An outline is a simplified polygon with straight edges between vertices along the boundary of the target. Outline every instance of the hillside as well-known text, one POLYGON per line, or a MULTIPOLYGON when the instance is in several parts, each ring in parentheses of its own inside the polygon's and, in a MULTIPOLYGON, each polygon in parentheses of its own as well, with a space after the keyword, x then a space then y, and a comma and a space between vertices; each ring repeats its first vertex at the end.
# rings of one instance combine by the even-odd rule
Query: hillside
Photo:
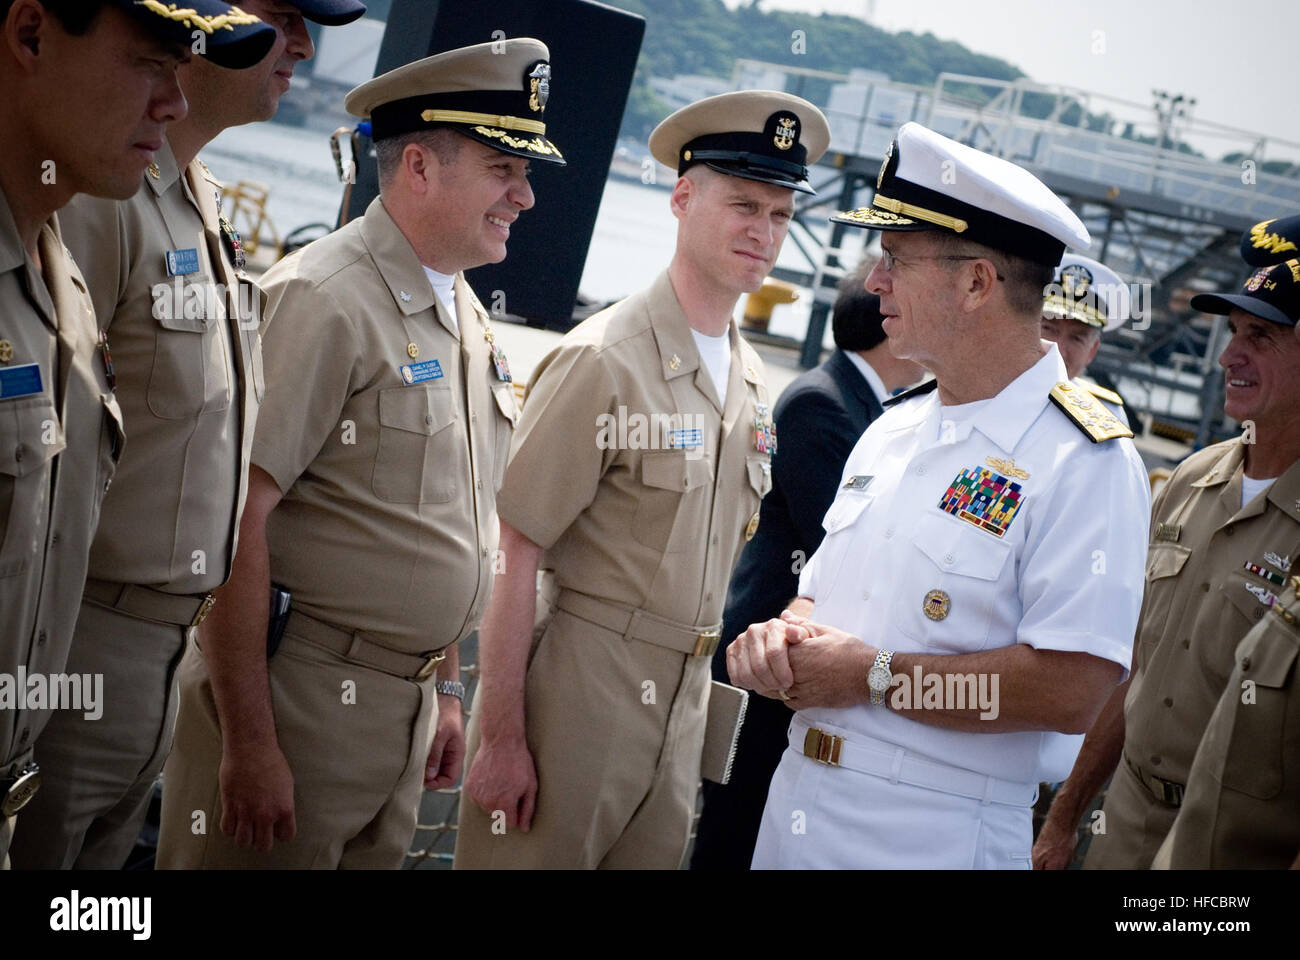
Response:
POLYGON ((644 138, 668 110, 649 89, 649 76, 670 77, 680 73, 729 77, 736 57, 846 74, 855 67, 884 72, 894 81, 931 84, 941 71, 1011 80, 1024 76, 1021 70, 999 58, 978 54, 955 42, 909 32, 892 34, 852 17, 824 14, 816 16, 788 11, 763 11, 756 3, 730 11, 720 0, 605 0, 613 6, 642 15, 648 24, 623 124, 624 134, 644 138), (795 52, 794 31, 803 31, 804 52, 795 52))

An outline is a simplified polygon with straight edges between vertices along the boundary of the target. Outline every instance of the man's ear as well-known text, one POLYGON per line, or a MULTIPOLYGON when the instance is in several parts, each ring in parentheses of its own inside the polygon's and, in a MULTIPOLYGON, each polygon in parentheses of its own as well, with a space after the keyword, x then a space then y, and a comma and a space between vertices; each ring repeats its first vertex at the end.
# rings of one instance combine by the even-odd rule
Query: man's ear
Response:
POLYGON ((690 204, 698 194, 698 186, 690 177, 680 176, 677 180, 673 188, 670 199, 670 208, 674 216, 679 220, 684 217, 690 204))
POLYGON ((420 196, 427 195, 434 187, 440 168, 436 156, 417 143, 407 143, 402 153, 400 166, 408 182, 411 192, 420 196))
POLYGON ((994 296, 998 280, 996 270, 991 261, 984 259, 975 259, 963 263, 964 268, 961 272, 959 295, 964 309, 969 313, 986 306, 994 296))
POLYGON ((40 55, 41 35, 49 29, 52 15, 41 6, 28 0, 15 0, 3 24, 5 46, 24 72, 32 72, 40 55))

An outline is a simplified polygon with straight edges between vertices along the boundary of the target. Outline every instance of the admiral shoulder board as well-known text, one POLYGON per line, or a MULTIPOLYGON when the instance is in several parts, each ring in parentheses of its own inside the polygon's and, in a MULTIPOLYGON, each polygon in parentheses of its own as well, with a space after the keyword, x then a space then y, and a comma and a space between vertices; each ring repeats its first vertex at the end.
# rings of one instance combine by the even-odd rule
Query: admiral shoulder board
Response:
POLYGON ((1132 431, 1091 395, 1091 391, 1080 384, 1062 381, 1054 385, 1049 394, 1051 401, 1095 443, 1117 438, 1133 438, 1132 431))

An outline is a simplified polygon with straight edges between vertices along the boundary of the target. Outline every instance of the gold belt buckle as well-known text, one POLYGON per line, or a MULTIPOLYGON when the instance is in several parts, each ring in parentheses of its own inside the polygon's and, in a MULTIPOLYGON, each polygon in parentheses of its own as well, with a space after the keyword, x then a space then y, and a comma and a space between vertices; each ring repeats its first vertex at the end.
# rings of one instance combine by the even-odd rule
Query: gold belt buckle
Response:
POLYGON ((414 677, 418 680, 426 680, 435 673, 438 666, 445 658, 445 652, 440 651, 427 657, 424 664, 414 677))
POLYGON ((710 630, 699 633, 695 647, 692 654, 694 656, 710 656, 715 652, 720 640, 720 632, 717 630, 710 630))
POLYGON ((803 749, 804 755, 818 762, 833 766, 839 766, 840 754, 844 737, 830 734, 816 728, 811 728, 806 732, 803 749))
POLYGON ((191 629, 201 624, 215 604, 215 597, 213 593, 209 593, 203 600, 192 620, 190 624, 191 629))
POLYGON ((0 798, 0 816, 7 817, 13 816, 27 804, 37 792, 41 784, 41 778, 38 765, 32 762, 23 766, 5 793, 0 798))

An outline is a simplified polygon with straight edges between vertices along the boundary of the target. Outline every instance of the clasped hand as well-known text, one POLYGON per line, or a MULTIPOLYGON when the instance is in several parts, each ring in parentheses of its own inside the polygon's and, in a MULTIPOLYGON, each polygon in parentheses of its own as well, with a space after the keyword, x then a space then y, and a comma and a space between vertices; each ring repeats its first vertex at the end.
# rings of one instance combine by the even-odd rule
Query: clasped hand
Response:
POLYGON ((735 685, 784 702, 794 710, 816 707, 838 708, 852 706, 867 700, 866 672, 877 652, 855 636, 837 628, 816 623, 787 610, 779 618, 752 625, 729 645, 726 652, 728 672, 735 685))

